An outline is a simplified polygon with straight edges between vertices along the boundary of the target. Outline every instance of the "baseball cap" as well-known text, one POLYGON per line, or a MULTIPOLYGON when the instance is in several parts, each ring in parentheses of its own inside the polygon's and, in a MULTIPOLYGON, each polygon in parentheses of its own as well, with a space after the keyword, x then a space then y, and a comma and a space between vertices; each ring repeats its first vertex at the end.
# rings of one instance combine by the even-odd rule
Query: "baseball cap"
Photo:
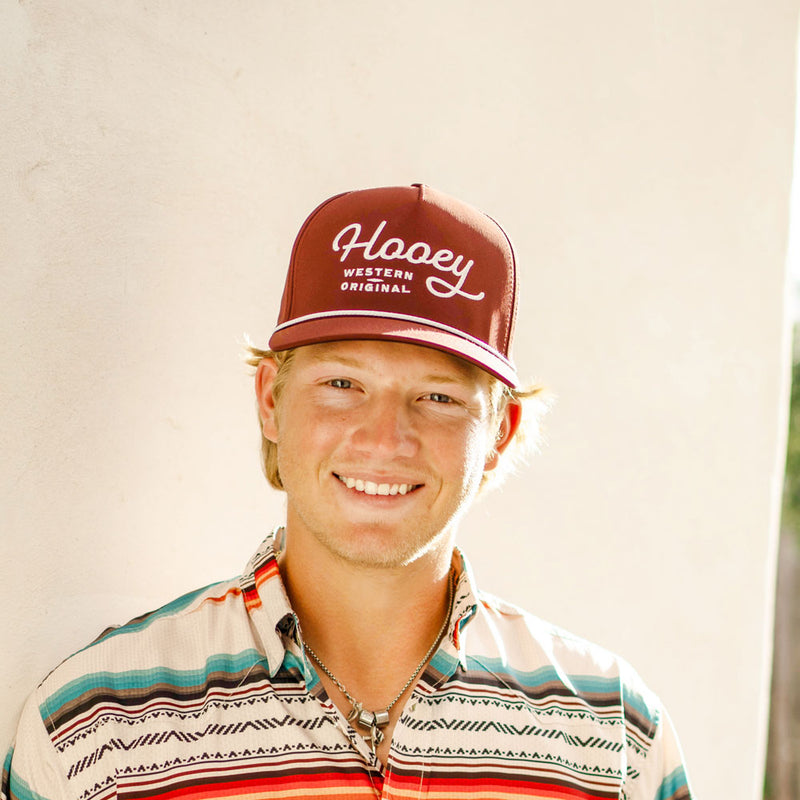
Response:
POLYGON ((354 190, 337 195, 320 204, 305 221, 294 243, 277 324, 268 345, 274 351, 327 341, 361 339, 398 341, 431 347, 455 355, 477 365, 511 386, 517 386, 517 373, 510 356, 517 301, 515 258, 510 240, 498 223, 472 206, 423 184, 354 190))

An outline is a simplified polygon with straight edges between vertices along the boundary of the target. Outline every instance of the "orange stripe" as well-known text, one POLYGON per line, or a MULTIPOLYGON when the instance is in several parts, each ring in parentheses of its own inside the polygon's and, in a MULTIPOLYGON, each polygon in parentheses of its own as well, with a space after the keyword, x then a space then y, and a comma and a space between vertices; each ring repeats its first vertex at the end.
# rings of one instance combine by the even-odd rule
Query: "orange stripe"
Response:
POLYGON ((238 587, 233 587, 220 596, 215 596, 206 598, 202 601, 201 606, 207 603, 216 603, 220 604, 226 602, 229 597, 241 595, 243 591, 238 587))

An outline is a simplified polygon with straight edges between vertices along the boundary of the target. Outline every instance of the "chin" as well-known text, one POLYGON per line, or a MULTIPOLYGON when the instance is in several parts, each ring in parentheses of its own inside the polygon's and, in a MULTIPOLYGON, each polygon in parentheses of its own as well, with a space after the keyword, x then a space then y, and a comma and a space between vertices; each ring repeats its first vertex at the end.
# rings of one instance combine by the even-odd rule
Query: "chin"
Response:
POLYGON ((356 532, 346 541, 328 541, 327 545, 338 557, 354 565, 365 568, 378 568, 383 569, 402 568, 418 560, 435 549, 445 539, 445 534, 441 533, 425 538, 400 542, 386 540, 391 535, 380 532, 380 526, 372 526, 366 531, 356 532))

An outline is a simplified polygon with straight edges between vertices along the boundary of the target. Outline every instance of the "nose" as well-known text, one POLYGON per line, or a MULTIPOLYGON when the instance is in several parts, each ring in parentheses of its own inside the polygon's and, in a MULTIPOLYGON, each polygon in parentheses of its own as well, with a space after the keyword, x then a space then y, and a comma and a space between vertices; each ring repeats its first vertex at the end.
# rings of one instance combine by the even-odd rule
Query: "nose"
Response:
POLYGON ((407 457, 415 454, 417 447, 417 433, 414 427, 411 410, 404 399, 393 393, 375 394, 360 409, 361 413, 353 434, 353 444, 361 450, 385 457, 407 457))

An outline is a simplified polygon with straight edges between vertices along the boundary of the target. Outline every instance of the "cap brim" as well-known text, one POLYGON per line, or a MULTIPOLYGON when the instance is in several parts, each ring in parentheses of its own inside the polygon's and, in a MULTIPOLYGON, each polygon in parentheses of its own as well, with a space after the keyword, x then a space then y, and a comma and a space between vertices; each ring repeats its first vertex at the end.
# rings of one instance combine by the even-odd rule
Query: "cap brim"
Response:
POLYGON ((312 344, 331 341, 364 339, 396 341, 430 347, 464 359, 485 370, 512 388, 518 386, 518 378, 514 365, 491 349, 447 332, 421 324, 384 318, 344 316, 334 318, 312 319, 283 326, 273 334, 269 341, 270 349, 276 351, 312 344))

